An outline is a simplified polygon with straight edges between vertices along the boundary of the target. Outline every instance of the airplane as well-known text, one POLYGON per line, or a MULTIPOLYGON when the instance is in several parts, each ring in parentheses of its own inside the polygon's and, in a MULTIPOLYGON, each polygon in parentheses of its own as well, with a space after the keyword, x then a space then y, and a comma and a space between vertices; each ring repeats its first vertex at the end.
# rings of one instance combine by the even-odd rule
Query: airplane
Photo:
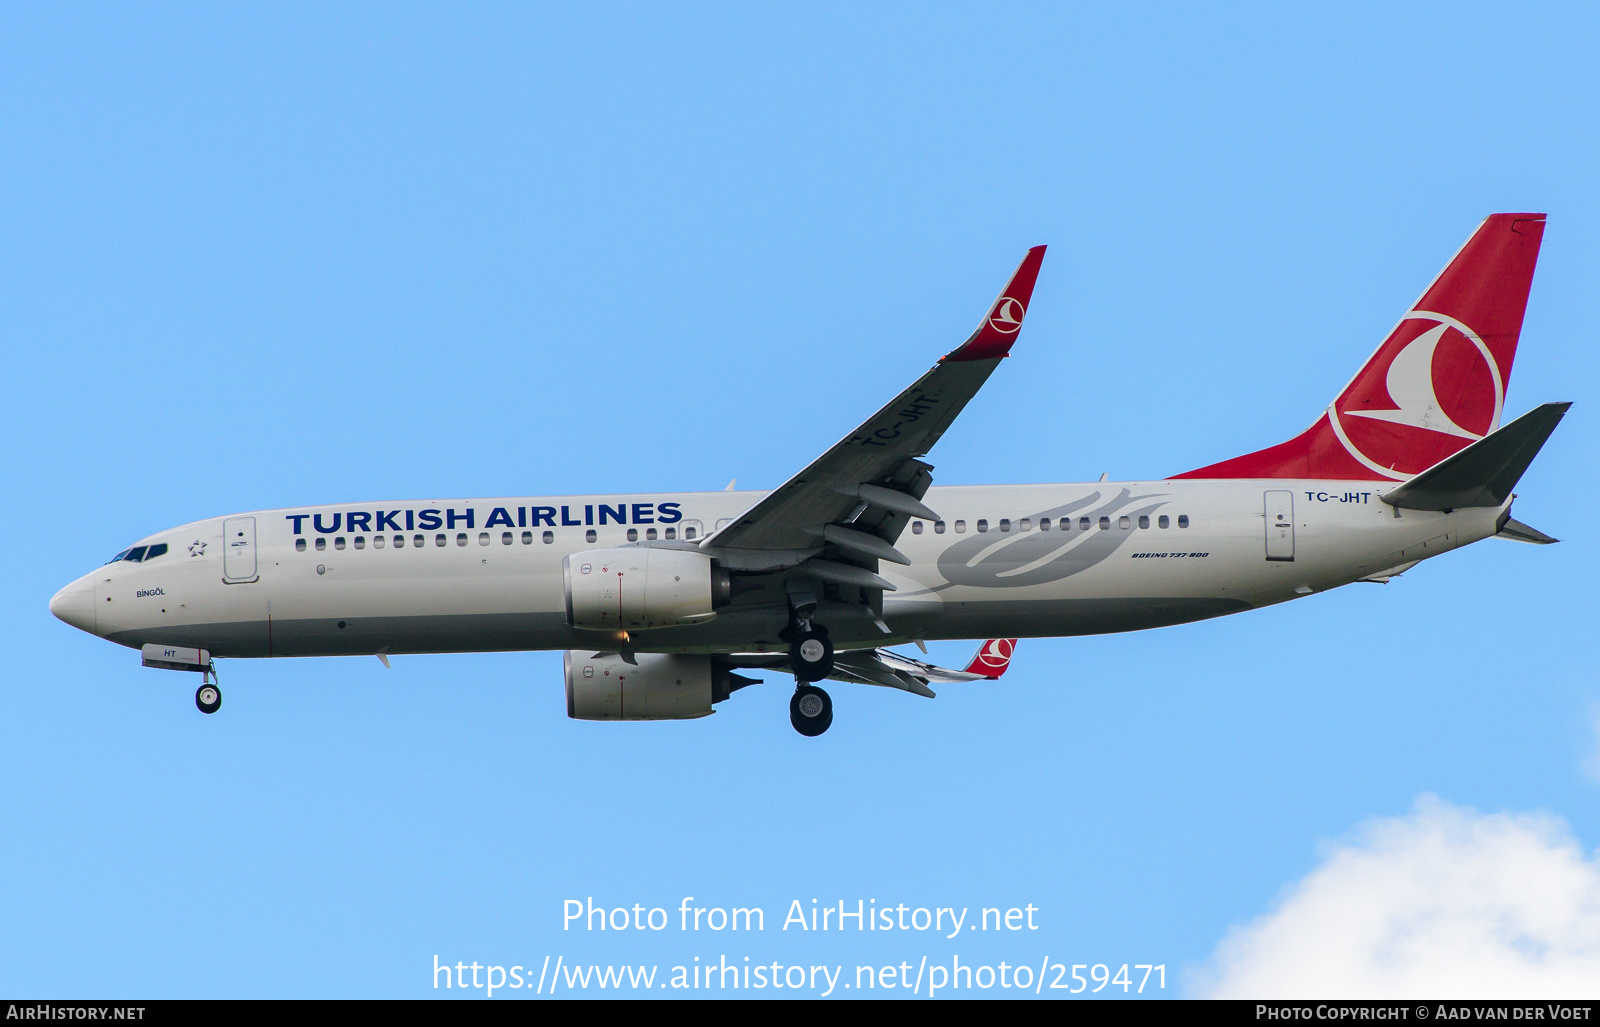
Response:
POLYGON ((1513 489, 1571 404, 1546 403, 1502 426, 1503 406, 1546 215, 1502 212, 1484 220, 1341 392, 1304 432, 1283 443, 1156 481, 934 487, 929 453, 1018 340, 1046 249, 1031 248, 970 337, 823 455, 772 491, 370 501, 249 512, 201 520, 150 535, 56 593, 49 609, 65 623, 141 652, 144 666, 201 674, 195 705, 208 714, 221 707, 215 659, 404 654, 563 649, 567 715, 584 720, 700 719, 764 671, 795 678, 790 723, 804 736, 820 736, 833 721, 833 703, 821 680, 871 684, 932 698, 931 682, 994 680, 1007 668, 1018 638, 1087 635, 1167 626, 1251 610, 1358 582, 1387 583, 1423 561, 1491 536, 1543 545, 1557 540, 1510 517, 1513 489), (987 637, 966 670, 948 670, 895 652, 891 646, 987 637))

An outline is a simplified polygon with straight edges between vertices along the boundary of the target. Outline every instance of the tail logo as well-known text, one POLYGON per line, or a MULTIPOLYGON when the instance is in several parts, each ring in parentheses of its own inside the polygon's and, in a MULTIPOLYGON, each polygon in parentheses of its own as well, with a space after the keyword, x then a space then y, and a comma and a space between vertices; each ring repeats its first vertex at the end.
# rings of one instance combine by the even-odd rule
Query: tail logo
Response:
POLYGON ((1404 317, 1388 342, 1389 361, 1384 369, 1379 358, 1367 367, 1330 408, 1330 422, 1346 451, 1368 468, 1397 481, 1407 478, 1470 442, 1483 438, 1499 424, 1505 389, 1494 357, 1477 332, 1453 317, 1425 311, 1412 311, 1404 317))
POLYGON ((1001 672, 1008 666, 1012 656, 1016 640, 1010 639, 991 639, 977 655, 977 662, 986 668, 1001 672))
POLYGON ((1021 301, 1005 295, 997 302, 988 322, 993 329, 1003 334, 1012 334, 1020 329, 1025 312, 1025 307, 1021 301))

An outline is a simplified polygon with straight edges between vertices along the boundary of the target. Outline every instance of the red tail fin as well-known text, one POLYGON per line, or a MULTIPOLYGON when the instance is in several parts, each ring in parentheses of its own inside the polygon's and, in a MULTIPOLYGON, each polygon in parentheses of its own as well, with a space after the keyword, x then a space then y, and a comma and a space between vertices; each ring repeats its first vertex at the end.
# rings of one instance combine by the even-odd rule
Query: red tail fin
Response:
POLYGON ((1270 448, 1174 476, 1178 478, 1305 478, 1406 480, 1498 428, 1544 226, 1545 214, 1504 212, 1487 218, 1318 421, 1298 437, 1270 448))
POLYGON ((981 675, 992 679, 999 679, 1009 666, 1017 639, 990 639, 982 643, 964 672, 981 675))

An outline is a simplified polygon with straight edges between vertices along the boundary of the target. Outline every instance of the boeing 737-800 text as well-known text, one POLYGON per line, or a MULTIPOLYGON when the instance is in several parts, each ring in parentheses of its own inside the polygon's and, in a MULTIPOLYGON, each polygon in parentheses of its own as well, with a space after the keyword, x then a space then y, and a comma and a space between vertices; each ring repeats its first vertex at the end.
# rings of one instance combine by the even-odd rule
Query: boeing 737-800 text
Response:
POLYGON ((146 666, 201 673, 196 702, 208 714, 221 704, 212 659, 564 649, 568 715, 599 720, 689 719, 703 716, 751 680, 740 671, 778 671, 797 679, 790 718, 801 734, 818 735, 832 722, 832 699, 814 683, 830 678, 933 695, 929 682, 998 678, 1018 637, 1096 634, 1172 625, 1273 604, 1359 581, 1385 582, 1423 560, 1492 536, 1544 544, 1555 540, 1511 518, 1512 489, 1569 406, 1550 402, 1502 426, 1502 409, 1545 222, 1543 214, 1497 214, 1486 219, 1316 422, 1289 442, 1159 481, 935 488, 927 455, 1018 339, 1045 250, 1031 249, 971 337, 826 453, 774 491, 361 502, 247 513, 203 520, 151 535, 61 590, 49 606, 63 622, 142 652, 146 666), (989 637, 964 671, 946 670, 884 647, 927 640, 989 637))

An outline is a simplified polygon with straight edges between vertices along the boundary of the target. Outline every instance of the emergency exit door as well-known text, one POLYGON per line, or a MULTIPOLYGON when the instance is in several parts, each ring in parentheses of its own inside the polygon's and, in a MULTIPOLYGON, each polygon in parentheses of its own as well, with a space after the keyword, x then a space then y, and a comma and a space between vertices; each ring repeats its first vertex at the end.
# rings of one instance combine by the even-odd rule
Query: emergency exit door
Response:
POLYGON ((1293 513, 1293 492, 1286 490, 1270 490, 1265 492, 1264 508, 1265 518, 1265 557, 1271 561, 1294 561, 1295 545, 1293 513))
POLYGON ((257 558, 256 525, 253 516, 224 519, 223 530, 223 580, 228 583, 242 583, 255 581, 258 577, 257 558))

